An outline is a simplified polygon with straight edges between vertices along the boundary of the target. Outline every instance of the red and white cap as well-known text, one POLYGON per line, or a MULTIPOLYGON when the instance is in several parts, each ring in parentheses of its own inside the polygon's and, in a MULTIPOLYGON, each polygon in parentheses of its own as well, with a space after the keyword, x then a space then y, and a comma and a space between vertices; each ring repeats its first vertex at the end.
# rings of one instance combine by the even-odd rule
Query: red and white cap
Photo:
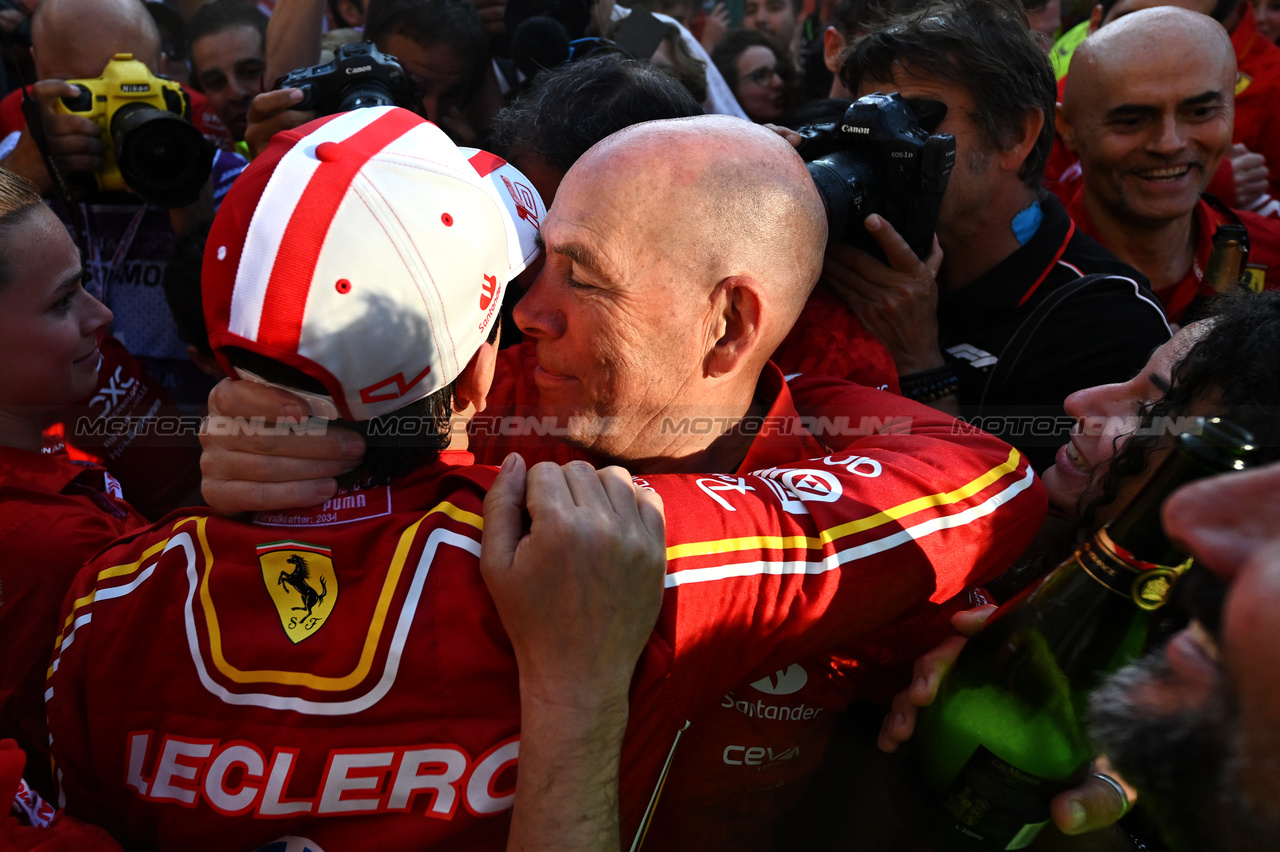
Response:
POLYGON ((242 173, 224 199, 208 236, 202 271, 203 300, 210 342, 224 370, 265 383, 263 378, 232 366, 224 350, 234 346, 291 366, 323 384, 328 394, 301 393, 318 417, 365 420, 387 414, 452 383, 484 341, 498 316, 506 285, 538 255, 537 232, 546 210, 528 179, 491 153, 459 150, 435 125, 399 107, 378 107, 330 116, 276 135, 268 148, 242 173))

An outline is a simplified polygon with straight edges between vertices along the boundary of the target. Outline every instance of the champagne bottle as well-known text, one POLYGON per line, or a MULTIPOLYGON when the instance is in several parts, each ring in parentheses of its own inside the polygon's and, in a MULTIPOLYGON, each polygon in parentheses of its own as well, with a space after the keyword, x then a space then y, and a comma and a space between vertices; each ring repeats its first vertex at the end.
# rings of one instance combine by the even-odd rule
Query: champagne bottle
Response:
POLYGON ((1165 537, 1158 512, 1166 496, 1181 484, 1210 475, 1242 468, 1252 439, 1247 432, 1215 418, 1180 436, 1170 455, 1126 508, 1059 567, 996 611, 982 631, 967 643, 952 670, 943 678, 933 704, 921 712, 915 740, 925 779, 942 796, 941 822, 926 843, 933 852, 966 849, 1021 849, 1050 821, 1049 799, 1083 780, 1094 753, 1083 724, 1087 697, 1105 675, 1135 658, 1143 650, 1151 613, 1166 602, 1175 580, 1191 563, 1165 537))

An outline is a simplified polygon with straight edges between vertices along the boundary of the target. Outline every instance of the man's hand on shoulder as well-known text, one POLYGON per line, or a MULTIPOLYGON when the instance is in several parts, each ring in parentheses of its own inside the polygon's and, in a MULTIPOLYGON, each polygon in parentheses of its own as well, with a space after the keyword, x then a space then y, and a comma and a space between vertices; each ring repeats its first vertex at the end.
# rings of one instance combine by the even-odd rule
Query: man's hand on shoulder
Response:
POLYGON ((636 486, 622 467, 595 470, 588 462, 541 463, 526 472, 522 458, 510 455, 486 498, 481 569, 515 649, 523 683, 537 686, 537 698, 565 704, 588 699, 589 686, 625 700, 631 672, 654 626, 661 603, 666 562, 662 501, 657 494, 636 486), (525 531, 522 519, 526 510, 531 523, 525 531))
MULTIPOLYGON (((96 172, 102 165, 106 146, 101 137, 101 130, 97 124, 84 116, 57 112, 54 105, 59 98, 78 96, 79 90, 64 81, 51 79, 38 82, 31 86, 31 93, 39 108, 44 132, 51 152, 60 168, 66 172, 96 172)), ((0 162, 0 166, 29 180, 44 194, 52 192, 54 184, 29 128, 24 128, 15 149, 0 162)))
POLYGON ((303 91, 293 88, 288 88, 259 93, 251 102, 247 117, 245 140, 249 148, 251 157, 257 157, 268 145, 276 133, 297 127, 317 117, 314 111, 292 109, 303 97, 303 91))
POLYGON ((542 463, 527 471, 520 456, 510 454, 486 497, 480 568, 514 651, 519 671, 521 703, 520 769, 507 852, 538 850, 565 852, 605 852, 619 849, 618 779, 622 742, 628 719, 628 693, 633 671, 657 620, 663 592, 666 556, 662 500, 654 493, 637 487, 624 469, 613 467, 597 471, 585 462, 542 463))
POLYGON ((203 496, 210 507, 222 514, 306 507, 320 504, 338 491, 335 477, 357 467, 364 452, 364 441, 354 432, 322 421, 307 420, 308 405, 289 392, 253 382, 225 379, 214 388, 209 397, 209 414, 200 437, 203 449, 201 460, 203 496))

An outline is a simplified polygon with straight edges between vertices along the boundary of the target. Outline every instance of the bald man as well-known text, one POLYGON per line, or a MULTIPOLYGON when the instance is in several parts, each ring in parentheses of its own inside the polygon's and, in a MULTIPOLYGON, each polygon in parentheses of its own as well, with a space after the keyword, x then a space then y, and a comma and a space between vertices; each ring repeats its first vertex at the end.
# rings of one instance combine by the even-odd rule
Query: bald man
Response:
MULTIPOLYGON (((541 227, 547 260, 514 316, 536 345, 537 365, 527 379, 541 397, 538 413, 558 416, 577 455, 626 463, 662 496, 669 513, 665 607, 632 680, 629 670, 604 667, 619 700, 634 686, 628 741, 611 773, 622 778, 622 827, 631 840, 664 773, 663 804, 645 848, 761 848, 769 843, 773 821, 818 764, 836 712, 884 679, 905 678, 911 661, 949 631, 944 620, 961 590, 1003 568, 1038 526, 1044 498, 1024 458, 990 435, 956 433, 952 418, 889 394, 823 379, 832 416, 837 401, 866 416, 911 418, 910 435, 859 429, 818 437, 805 429, 783 377, 766 359, 795 319, 819 272, 826 230, 821 201, 798 155, 779 138, 743 120, 703 116, 629 127, 591 149, 567 173, 541 227)), ((595 617, 610 622, 614 606, 599 594, 558 595, 537 584, 494 601, 504 627, 474 651, 466 638, 432 645, 430 659, 458 660, 449 670, 467 686, 478 672, 501 697, 483 701, 486 730, 465 742, 423 726, 439 715, 420 709, 436 690, 391 686, 405 704, 373 707, 388 723, 370 726, 354 700, 312 716, 289 714, 299 752, 294 762, 284 741, 203 718, 267 721, 266 709, 213 699, 183 702, 201 718, 129 719, 110 737, 89 737, 123 760, 132 732, 153 730, 152 743, 220 739, 219 750, 244 736, 295 767, 285 803, 260 772, 244 786, 243 801, 229 814, 219 776, 175 804, 165 774, 159 784, 127 786, 123 768, 103 772, 113 799, 99 811, 143 834, 161 824, 174 847, 195 848, 237 837, 247 849, 281 834, 304 835, 331 849, 325 838, 377 833, 386 850, 425 847, 424 839, 454 837, 469 849, 501 845, 511 777, 498 770, 516 755, 515 684, 506 639, 520 660, 520 693, 568 713, 587 693, 574 659, 596 668, 608 649, 578 629, 595 617), (385 774, 409 799, 358 794, 372 773, 385 774), (413 743, 436 743, 438 767, 412 746, 410 764, 375 768, 413 743), (534 618, 515 618, 519 605, 541 600, 534 618), (290 810, 286 821, 264 819, 282 804, 290 810), (439 791, 411 801, 416 789, 439 791)), ((549 556, 567 570, 581 560, 595 523, 613 520, 573 483, 591 479, 580 460, 563 470, 570 484, 557 505, 544 512, 534 494, 550 469, 511 463, 484 530, 499 537, 498 557, 486 556, 487 573, 522 574, 528 558, 549 556), (522 505, 536 525, 522 545, 522 505)), ((382 504, 380 487, 368 486, 320 506, 253 516, 271 542, 286 536, 278 524, 315 543, 382 521, 348 509, 382 504)), ((452 570, 431 572, 406 641, 413 642, 449 611, 492 622, 487 600, 470 608, 436 584, 467 577, 466 556, 450 556, 452 570)), ((565 779, 572 745, 538 739, 520 785, 550 796, 565 779)), ((365 642, 368 622, 327 633, 343 654, 365 642)), ((530 817, 573 820, 581 801, 573 796, 568 810, 516 813, 517 829, 530 817)), ((252 384, 271 405, 309 405, 277 389, 252 384)), ((443 511, 474 538, 478 521, 471 509, 443 511)), ((252 185, 262 157, 229 194, 229 206, 252 185)), ((442 693, 472 703, 479 691, 443 689, 442 693)), ((480 725, 453 703, 446 716, 480 725)), ((493 470, 460 473, 485 485, 493 470)), ((397 215, 422 216, 426 207, 410 204, 397 215)), ((608 566, 587 561, 587 580, 608 566)))
MULTIPOLYGON (((914 433, 963 444, 949 417, 890 395, 811 376, 785 382, 767 357, 794 321, 819 274, 826 228, 820 200, 796 152, 743 120, 703 116, 686 120, 646 123, 618 132, 591 149, 567 172, 542 228, 547 263, 513 314, 536 351, 533 359, 501 361, 495 387, 513 387, 526 411, 566 426, 556 447, 505 441, 528 460, 580 458, 623 463, 635 473, 700 472, 701 499, 672 511, 706 527, 708 537, 725 537, 724 518, 756 523, 767 536, 774 521, 751 517, 742 501, 762 497, 755 473, 804 458, 808 473, 791 508, 825 514, 816 501, 887 487, 909 450, 892 438, 809 432, 796 411, 837 418, 890 417, 910 409, 914 433), (827 473, 843 476, 877 439, 895 458, 830 488, 827 473)), ((881 626, 902 640, 858 643, 845 660, 863 658, 860 667, 836 674, 826 639, 808 651, 783 654, 733 683, 701 684, 699 714, 680 739, 646 848, 761 848, 769 843, 775 818, 800 794, 822 755, 838 712, 857 696, 907 674, 909 651, 950 630, 932 617, 954 606, 949 602, 908 627, 891 615, 881 626)), ((331 498, 341 457, 314 463, 323 452, 297 449, 301 443, 336 443, 336 428, 327 435, 278 439, 210 435, 207 497, 220 510, 279 509, 331 498), (264 457, 273 449, 292 458, 264 457)), ((289 402, 245 381, 220 385, 212 401, 221 414, 274 416, 289 402)), ((519 422, 511 418, 471 432, 476 457, 495 460, 490 447, 519 422)), ((936 475, 953 476, 946 463, 917 479, 914 492, 942 490, 936 475)), ((868 613, 846 613, 848 628, 861 634, 868 613)), ((879 590, 864 589, 866 605, 879 613, 879 590)), ((743 550, 731 559, 743 567, 755 560, 743 550)), ((547 781, 563 780, 564 756, 547 781)), ((918 578, 894 570, 893 575, 913 587, 918 578)), ((543 617, 532 621, 549 628, 560 621, 543 617)), ((1005 544, 989 538, 979 549, 1005 544)))
MULTIPOLYGON (((112 332, 124 346, 115 348, 124 363, 106 363, 89 417, 100 419, 155 416, 155 396, 196 407, 206 400, 211 381, 190 359, 161 286, 178 237, 196 221, 211 219, 212 206, 244 166, 245 159, 225 151, 216 151, 206 196, 187 207, 169 210, 148 206, 128 192, 97 193, 91 174, 102 166, 106 135, 97 123, 83 116, 55 112, 57 99, 78 93, 66 80, 98 78, 116 53, 130 53, 155 74, 161 62, 161 40, 155 23, 140 0, 42 0, 33 18, 33 51, 38 82, 30 87, 55 161, 75 188, 93 187, 80 198, 88 290, 111 308, 115 316, 112 332)), ((191 464, 157 464, 148 455, 157 447, 158 438, 135 431, 121 441, 114 438, 106 448, 76 429, 74 419, 65 431, 71 442, 108 465, 130 495, 130 501, 148 514, 165 513, 188 499, 199 478, 194 462, 198 449, 194 434, 161 439, 187 447, 191 464)), ((30 178, 47 198, 55 196, 54 185, 21 111, 21 90, 0 101, 0 130, 4 135, 0 166, 30 178)), ((71 214, 59 203, 53 207, 71 230, 71 214)), ((119 437, 119 430, 97 433, 119 437)))
MULTIPOLYGON (((1161 6, 1177 7, 1207 15, 1219 22, 1230 36, 1240 75, 1235 85, 1236 107, 1232 148, 1211 181, 1210 191, 1234 207, 1246 209, 1271 218, 1280 218, 1280 117, 1274 106, 1280 98, 1280 49, 1258 31, 1256 18, 1249 0, 1099 0, 1089 17, 1062 38, 1053 52, 1059 72, 1061 93, 1071 53, 1087 36, 1133 12, 1161 6)), ((1058 143, 1050 159, 1046 176, 1063 186, 1052 185, 1058 195, 1070 194, 1079 175, 1073 157, 1058 143)))
POLYGON ((1223 223, 1243 224, 1249 232, 1251 280, 1258 289, 1277 286, 1280 257, 1280 225, 1245 211, 1235 211, 1202 194, 1230 145, 1234 114, 1235 58, 1227 32, 1209 16, 1171 6, 1163 6, 1125 15, 1089 38, 1077 49, 1057 117, 1058 131, 1066 146, 1081 159, 1082 183, 1067 208, 1078 225, 1148 277, 1171 322, 1180 323, 1196 317, 1199 302, 1216 292, 1203 279, 1215 230, 1223 223))
MULTIPOLYGON (((91 172, 101 167, 105 147, 99 126, 82 116, 55 113, 53 106, 56 98, 78 94, 65 80, 97 78, 115 53, 131 53, 156 74, 161 58, 160 35, 152 18, 139 0, 45 0, 37 8, 32 24, 32 50, 38 82, 31 89, 39 105, 49 146, 61 168, 70 172, 91 172)), ((44 193, 52 192, 53 182, 28 131, 24 129, 14 148, 0 161, 1 166, 31 180, 44 193)))

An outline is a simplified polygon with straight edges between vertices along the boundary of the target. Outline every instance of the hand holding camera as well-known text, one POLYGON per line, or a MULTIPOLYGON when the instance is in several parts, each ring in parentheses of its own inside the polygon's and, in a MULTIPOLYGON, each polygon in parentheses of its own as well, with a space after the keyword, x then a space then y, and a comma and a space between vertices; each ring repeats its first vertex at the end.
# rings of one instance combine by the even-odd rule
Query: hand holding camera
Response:
POLYGON ((361 42, 338 46, 330 62, 306 68, 295 69, 278 81, 274 90, 257 95, 250 105, 245 139, 253 157, 265 149, 275 134, 298 126, 317 117, 369 106, 395 105, 420 113, 420 104, 413 81, 395 58, 381 52, 372 43, 361 42))
POLYGON ((93 170, 97 189, 105 192, 130 190, 151 205, 169 209, 195 203, 212 170, 212 152, 201 134, 190 122, 190 99, 178 83, 152 75, 149 69, 130 54, 116 54, 98 79, 66 81, 70 91, 52 103, 56 112, 87 119, 101 132, 103 147, 100 166, 93 170))
MULTIPOLYGON (((85 117, 56 111, 54 106, 62 97, 74 97, 78 91, 67 82, 60 80, 43 80, 31 86, 30 91, 41 118, 45 136, 52 154, 59 167, 66 172, 94 172, 103 165, 106 144, 102 141, 99 125, 85 117)), ((45 195, 55 187, 30 130, 23 130, 15 149, 2 161, 5 168, 31 181, 45 195)))

